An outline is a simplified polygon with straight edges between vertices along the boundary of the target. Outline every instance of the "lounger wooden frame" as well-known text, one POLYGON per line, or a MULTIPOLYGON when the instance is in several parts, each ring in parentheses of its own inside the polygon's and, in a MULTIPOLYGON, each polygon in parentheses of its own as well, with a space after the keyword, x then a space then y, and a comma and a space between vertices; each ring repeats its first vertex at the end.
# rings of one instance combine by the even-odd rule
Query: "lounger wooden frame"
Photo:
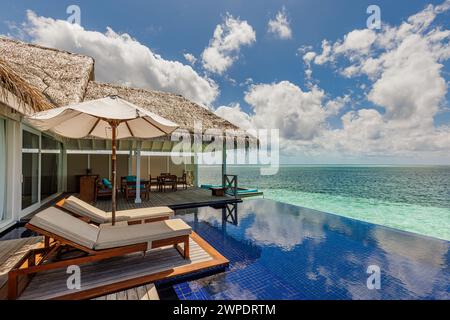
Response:
POLYGON ((177 249, 184 259, 190 259, 189 246, 189 235, 179 236, 165 239, 157 240, 151 242, 151 248, 148 248, 148 242, 108 249, 97 250, 91 249, 37 227, 28 223, 25 227, 44 236, 44 247, 31 250, 8 272, 8 299, 16 299, 20 293, 19 290, 19 277, 24 276, 29 277, 38 272, 66 267, 72 265, 79 265, 87 263, 125 255, 138 252, 145 254, 147 250, 165 246, 172 245, 177 249), (67 247, 80 250, 86 254, 86 256, 49 262, 49 259, 55 256, 63 247, 67 247), (183 242, 183 249, 178 245, 183 242))
MULTIPOLYGON (((88 217, 83 215, 80 215, 65 207, 64 206, 65 199, 63 199, 56 203, 56 207, 57 207, 62 210, 71 215, 83 220, 83 221, 97 225, 99 225, 100 224, 92 220, 88 217)), ((153 218, 135 219, 131 219, 125 221, 130 225, 140 224, 145 223, 149 223, 167 220, 171 218, 168 216, 162 216, 153 218)))

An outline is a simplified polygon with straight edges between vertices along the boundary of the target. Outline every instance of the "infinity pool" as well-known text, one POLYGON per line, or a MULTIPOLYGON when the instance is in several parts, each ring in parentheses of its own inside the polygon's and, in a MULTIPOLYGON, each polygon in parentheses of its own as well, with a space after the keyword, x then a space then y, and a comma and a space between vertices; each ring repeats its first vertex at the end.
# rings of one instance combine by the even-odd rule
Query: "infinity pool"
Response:
POLYGON ((264 199, 256 199, 218 210, 210 207, 177 210, 177 215, 191 225, 194 231, 230 260, 230 267, 225 272, 197 280, 180 283, 173 286, 178 298, 183 299, 450 299, 450 242, 401 231, 314 210, 264 199), (369 267, 380 270, 379 283, 375 274, 366 272, 369 267), (381 284, 379 289, 373 288, 377 283, 381 284), (371 289, 367 286, 369 276, 371 289))

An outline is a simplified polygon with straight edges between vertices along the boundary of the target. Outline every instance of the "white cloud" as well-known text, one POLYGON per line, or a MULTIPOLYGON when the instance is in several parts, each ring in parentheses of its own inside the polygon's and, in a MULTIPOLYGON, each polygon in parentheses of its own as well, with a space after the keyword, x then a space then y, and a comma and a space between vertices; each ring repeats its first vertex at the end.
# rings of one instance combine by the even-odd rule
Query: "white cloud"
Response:
MULTIPOLYGON (((316 55, 316 53, 312 51, 307 51, 303 56, 303 60, 305 64, 305 78, 308 80, 312 80, 312 76, 313 70, 312 72, 311 62, 315 59, 316 55)), ((300 49, 299 50, 300 53, 304 50, 300 49)))
POLYGON ((282 138, 292 140, 311 140, 322 130, 325 124, 325 120, 328 115, 326 110, 322 105, 324 97, 324 92, 316 87, 313 87, 311 91, 304 92, 301 88, 288 81, 282 81, 278 83, 268 84, 259 84, 251 86, 249 91, 245 94, 245 101, 253 108, 254 114, 252 120, 256 127, 271 129, 279 129, 282 138))
POLYGON ((311 51, 307 52, 303 57, 304 61, 309 63, 314 60, 315 56, 316 58, 316 53, 311 51))
POLYGON ((283 9, 277 13, 275 19, 273 19, 269 20, 268 25, 268 32, 273 34, 280 39, 288 39, 292 38, 292 31, 290 27, 289 21, 288 21, 285 8, 283 6, 283 9))
POLYGON ((344 38, 343 43, 336 43, 333 49, 336 54, 346 53, 356 51, 359 53, 363 53, 367 54, 369 52, 370 48, 375 41, 376 40, 376 36, 375 32, 369 29, 365 29, 361 30, 354 30, 348 33, 344 38))
POLYGON ((238 55, 241 47, 245 45, 250 45, 256 41, 256 34, 251 25, 249 25, 247 21, 242 21, 238 18, 235 18, 228 13, 223 23, 216 26, 213 37, 210 41, 209 46, 203 51, 202 56, 203 67, 207 70, 214 73, 222 74, 238 59, 238 55))
POLYGON ((186 53, 183 55, 186 60, 187 61, 192 65, 194 65, 197 61, 196 57, 192 54, 190 53, 186 53))
POLYGON ((219 91, 218 86, 211 79, 201 76, 189 66, 176 61, 167 60, 155 53, 149 48, 127 34, 118 34, 109 27, 105 33, 89 31, 78 25, 59 20, 37 16, 34 12, 28 10, 28 20, 24 29, 31 38, 34 43, 91 56, 96 60, 96 79, 100 81, 119 83, 126 85, 172 92, 180 94, 201 104, 209 106, 217 98, 219 91))
POLYGON ((307 70, 311 70, 313 63, 319 65, 329 64, 344 76, 350 78, 366 76, 369 83, 364 88, 367 92, 367 100, 381 107, 384 111, 373 109, 363 109, 348 112, 341 117, 342 128, 323 130, 313 140, 310 146, 301 145, 302 148, 331 150, 339 150, 343 153, 352 154, 381 155, 391 154, 414 155, 418 153, 448 157, 450 149, 450 126, 435 127, 434 120, 440 111, 447 92, 447 84, 442 71, 442 62, 450 58, 450 30, 437 26, 433 27, 434 20, 438 14, 450 9, 450 0, 439 6, 430 5, 420 12, 410 17, 398 26, 385 26, 382 30, 375 32, 368 29, 354 30, 345 35, 342 40, 338 40, 333 43, 323 39, 321 54, 310 50, 302 56, 307 70))
POLYGON ((241 110, 239 103, 235 103, 228 106, 221 106, 215 110, 215 114, 227 120, 233 124, 244 130, 254 128, 252 121, 251 116, 245 112, 241 110))
POLYGON ((316 54, 314 59, 314 63, 320 65, 332 61, 333 58, 332 53, 332 48, 329 42, 330 41, 324 40, 322 42, 322 53, 320 54, 316 54))
POLYGON ((383 65, 383 70, 380 78, 375 81, 367 99, 385 108, 386 112, 386 118, 398 121, 407 122, 409 126, 433 126, 433 118, 436 114, 439 108, 439 104, 445 96, 447 90, 445 81, 439 72, 443 66, 436 62, 431 51, 430 51, 425 39, 417 35, 409 35, 395 50, 385 53, 381 58, 383 65))

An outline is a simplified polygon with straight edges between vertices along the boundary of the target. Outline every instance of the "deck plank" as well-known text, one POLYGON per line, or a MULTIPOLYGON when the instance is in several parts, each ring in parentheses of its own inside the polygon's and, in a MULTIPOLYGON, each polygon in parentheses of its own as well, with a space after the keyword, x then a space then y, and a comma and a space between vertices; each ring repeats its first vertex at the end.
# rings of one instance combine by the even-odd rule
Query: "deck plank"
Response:
POLYGON ((136 287, 136 289, 139 301, 140 300, 149 300, 149 298, 147 290, 145 287, 146 286, 138 286, 140 287, 136 287))
POLYGON ((127 299, 130 300, 139 300, 138 298, 138 294, 136 290, 136 288, 131 288, 127 290, 127 299))
POLYGON ((127 294, 125 290, 123 291, 117 292, 117 300, 127 300, 127 294))

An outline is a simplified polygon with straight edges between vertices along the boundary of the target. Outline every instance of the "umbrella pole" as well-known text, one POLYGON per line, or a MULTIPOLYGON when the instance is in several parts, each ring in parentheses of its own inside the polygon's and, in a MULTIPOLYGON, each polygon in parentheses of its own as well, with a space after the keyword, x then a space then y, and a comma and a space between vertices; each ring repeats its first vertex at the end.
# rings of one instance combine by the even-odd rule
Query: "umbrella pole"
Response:
POLYGON ((116 211, 116 169, 117 165, 116 164, 116 141, 117 129, 117 125, 114 121, 110 123, 112 130, 112 158, 111 156, 112 164, 112 182, 113 186, 112 193, 112 225, 115 225, 116 211))

